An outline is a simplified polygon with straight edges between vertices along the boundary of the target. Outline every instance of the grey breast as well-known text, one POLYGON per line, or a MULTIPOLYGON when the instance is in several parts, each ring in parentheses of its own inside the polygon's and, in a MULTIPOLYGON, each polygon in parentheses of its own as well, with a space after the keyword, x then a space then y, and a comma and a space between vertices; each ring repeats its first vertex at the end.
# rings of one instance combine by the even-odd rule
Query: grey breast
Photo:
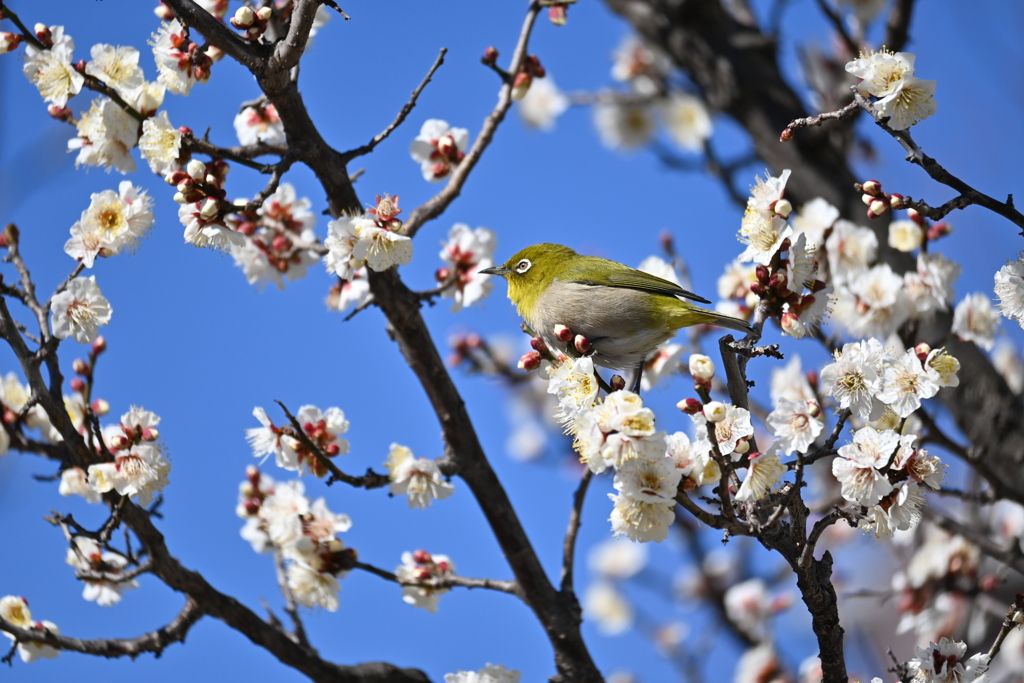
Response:
POLYGON ((652 327, 644 322, 654 319, 650 301, 650 294, 633 289, 561 282, 556 280, 540 295, 529 320, 530 325, 554 348, 559 348, 559 343, 552 337, 555 324, 563 324, 590 340, 596 352, 594 358, 596 363, 609 368, 624 369, 636 367, 654 347, 670 338, 674 332, 665 326, 652 327))

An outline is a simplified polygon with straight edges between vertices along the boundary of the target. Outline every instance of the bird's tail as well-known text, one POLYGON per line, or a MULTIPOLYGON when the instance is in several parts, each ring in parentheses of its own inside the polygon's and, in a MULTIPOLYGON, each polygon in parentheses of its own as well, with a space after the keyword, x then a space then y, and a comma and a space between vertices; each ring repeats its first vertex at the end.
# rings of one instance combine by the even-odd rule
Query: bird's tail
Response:
POLYGON ((746 321, 726 314, 680 302, 682 306, 676 309, 673 322, 676 329, 701 324, 709 324, 738 331, 747 334, 755 329, 746 321))

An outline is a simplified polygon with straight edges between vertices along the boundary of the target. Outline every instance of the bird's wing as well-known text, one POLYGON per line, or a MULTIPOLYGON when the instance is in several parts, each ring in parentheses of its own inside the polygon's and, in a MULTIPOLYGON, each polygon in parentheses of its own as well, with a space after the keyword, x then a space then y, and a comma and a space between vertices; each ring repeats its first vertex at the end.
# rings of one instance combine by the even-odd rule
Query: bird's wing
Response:
POLYGON ((591 268, 571 268, 557 279, 584 285, 618 287, 632 289, 676 297, 682 297, 699 303, 710 304, 711 302, 682 288, 678 285, 662 278, 609 261, 609 263, 615 263, 618 267, 599 279, 583 277, 574 275, 573 270, 583 270, 593 272, 591 268))

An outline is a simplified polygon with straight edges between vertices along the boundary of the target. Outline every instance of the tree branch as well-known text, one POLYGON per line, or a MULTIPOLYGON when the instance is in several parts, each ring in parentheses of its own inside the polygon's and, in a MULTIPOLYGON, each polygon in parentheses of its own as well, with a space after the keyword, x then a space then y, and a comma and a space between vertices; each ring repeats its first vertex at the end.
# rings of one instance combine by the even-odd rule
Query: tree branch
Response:
POLYGON ((573 498, 573 503, 567 531, 563 543, 563 558, 560 589, 562 593, 573 593, 575 546, 577 534, 581 523, 582 506, 593 474, 589 468, 584 472, 573 498))

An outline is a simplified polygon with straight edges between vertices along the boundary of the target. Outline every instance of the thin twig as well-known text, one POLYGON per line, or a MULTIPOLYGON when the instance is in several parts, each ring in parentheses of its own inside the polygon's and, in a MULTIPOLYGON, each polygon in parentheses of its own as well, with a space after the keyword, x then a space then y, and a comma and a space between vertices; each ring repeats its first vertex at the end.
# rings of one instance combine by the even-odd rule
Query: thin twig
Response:
POLYGON ((582 508, 589 485, 593 475, 592 470, 586 469, 574 494, 568 527, 563 542, 563 558, 561 580, 561 592, 567 594, 573 592, 575 549, 576 540, 581 522, 582 508))
POLYGON ((483 579, 464 577, 451 574, 427 579, 407 579, 400 577, 393 573, 363 562, 356 561, 352 563, 353 568, 360 569, 402 586, 418 587, 433 590, 449 589, 453 587, 480 588, 521 596, 516 582, 488 579, 483 579))
POLYGON ((292 589, 288 582, 282 553, 279 547, 275 545, 273 549, 275 569, 279 587, 285 602, 284 609, 291 619, 293 626, 293 634, 297 643, 302 646, 312 650, 299 613, 292 589))

